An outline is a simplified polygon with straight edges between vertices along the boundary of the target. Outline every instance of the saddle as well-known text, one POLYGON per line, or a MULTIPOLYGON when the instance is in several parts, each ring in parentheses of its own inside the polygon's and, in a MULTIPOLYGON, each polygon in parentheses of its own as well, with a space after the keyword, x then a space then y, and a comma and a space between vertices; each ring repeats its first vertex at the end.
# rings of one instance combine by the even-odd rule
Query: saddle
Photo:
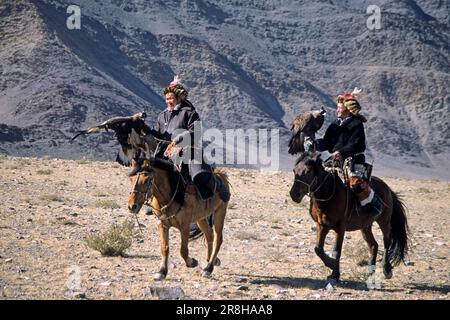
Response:
POLYGON ((189 194, 193 195, 197 194, 201 200, 207 200, 213 197, 213 192, 208 188, 204 186, 199 186, 195 184, 189 174, 189 170, 181 170, 180 175, 181 173, 181 179, 183 186, 183 188, 187 194, 189 194))
POLYGON ((356 176, 360 177, 367 182, 370 183, 371 178, 373 169, 373 165, 368 163, 360 164, 356 164, 351 157, 345 159, 343 162, 330 157, 323 162, 323 167, 327 172, 336 173, 341 179, 343 183, 347 186, 349 186, 350 177, 356 176))

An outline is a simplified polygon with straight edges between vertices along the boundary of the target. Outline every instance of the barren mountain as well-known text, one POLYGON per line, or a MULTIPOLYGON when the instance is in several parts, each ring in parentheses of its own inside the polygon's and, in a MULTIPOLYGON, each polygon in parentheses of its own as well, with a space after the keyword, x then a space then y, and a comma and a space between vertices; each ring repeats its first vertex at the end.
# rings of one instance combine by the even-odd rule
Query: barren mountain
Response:
POLYGON ((177 73, 181 75, 190 91, 190 97, 205 122, 205 127, 230 128, 280 128, 281 134, 282 168, 290 168, 294 159, 286 154, 290 123, 299 112, 324 106, 328 111, 327 123, 334 119, 334 97, 357 86, 363 88, 362 105, 367 118, 368 154, 378 168, 398 174, 402 172, 436 176, 438 171, 444 171, 440 178, 448 179, 450 170, 446 155, 449 151, 450 63, 449 2, 437 0, 319 1, 218 0, 154 1, 20 0, 1 0, 0 5, 0 152, 14 155, 51 156, 71 158, 113 159, 115 145, 107 134, 70 143, 69 139, 76 131, 116 115, 126 115, 146 109, 150 116, 149 123, 164 106, 161 91, 177 73), (68 4, 77 4, 81 11, 81 30, 69 30, 66 25, 68 4), (377 5, 381 11, 380 29, 371 30, 367 25, 369 5, 377 5))

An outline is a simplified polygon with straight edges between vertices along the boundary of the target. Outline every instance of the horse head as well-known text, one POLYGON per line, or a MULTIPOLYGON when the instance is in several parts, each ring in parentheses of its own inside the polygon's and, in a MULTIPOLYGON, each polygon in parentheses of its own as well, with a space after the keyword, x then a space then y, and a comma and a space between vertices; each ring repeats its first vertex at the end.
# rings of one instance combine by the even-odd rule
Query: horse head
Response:
POLYGON ((292 186, 290 192, 291 199, 295 202, 300 203, 305 195, 310 193, 316 184, 321 174, 324 170, 322 166, 322 161, 320 157, 320 153, 303 153, 297 160, 295 166, 293 170, 295 178, 292 186))
POLYGON ((151 165, 151 160, 145 159, 140 163, 134 162, 132 172, 129 174, 130 178, 131 189, 128 200, 128 208, 131 213, 138 213, 144 204, 151 198, 152 190, 152 184, 154 175, 154 171, 151 165))

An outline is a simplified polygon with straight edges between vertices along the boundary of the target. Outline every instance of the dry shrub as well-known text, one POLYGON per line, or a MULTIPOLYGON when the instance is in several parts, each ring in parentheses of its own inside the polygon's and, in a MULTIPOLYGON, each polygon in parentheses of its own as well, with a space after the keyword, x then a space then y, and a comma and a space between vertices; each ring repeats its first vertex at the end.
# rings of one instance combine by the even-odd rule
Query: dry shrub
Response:
POLYGON ((39 196, 40 201, 41 200, 46 201, 64 202, 64 198, 56 194, 43 194, 39 196))
POLYGON ((105 200, 97 200, 95 203, 95 207, 105 209, 117 209, 121 207, 113 200, 109 200, 107 199, 105 200))
POLYGON ((53 173, 54 172, 50 169, 40 169, 39 171, 38 169, 36 173, 40 175, 49 175, 53 173))
POLYGON ((85 240, 88 247, 95 250, 100 252, 104 256, 125 256, 125 250, 129 248, 132 243, 134 223, 130 221, 126 221, 120 225, 116 224, 112 225, 105 233, 98 235, 91 234, 87 236, 85 240))

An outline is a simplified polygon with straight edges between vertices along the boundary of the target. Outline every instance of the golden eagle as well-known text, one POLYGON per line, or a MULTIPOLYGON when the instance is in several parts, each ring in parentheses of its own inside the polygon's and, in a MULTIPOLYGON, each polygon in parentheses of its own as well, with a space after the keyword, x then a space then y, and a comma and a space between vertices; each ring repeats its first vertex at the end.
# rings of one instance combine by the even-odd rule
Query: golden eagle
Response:
POLYGON ((322 126, 324 122, 326 111, 322 108, 322 109, 310 112, 305 112, 296 117, 291 127, 292 136, 289 142, 289 148, 288 152, 293 155, 305 151, 304 144, 306 136, 307 137, 314 139, 315 134, 322 126))
POLYGON ((154 131, 145 124, 146 113, 142 112, 126 117, 114 117, 100 124, 85 130, 80 131, 71 139, 72 141, 81 135, 85 135, 100 132, 103 128, 107 132, 110 130, 114 131, 117 139, 121 146, 117 155, 116 160, 119 163, 125 166, 129 166, 132 159, 136 159, 142 152, 147 156, 156 149, 157 143, 152 132, 154 131))

